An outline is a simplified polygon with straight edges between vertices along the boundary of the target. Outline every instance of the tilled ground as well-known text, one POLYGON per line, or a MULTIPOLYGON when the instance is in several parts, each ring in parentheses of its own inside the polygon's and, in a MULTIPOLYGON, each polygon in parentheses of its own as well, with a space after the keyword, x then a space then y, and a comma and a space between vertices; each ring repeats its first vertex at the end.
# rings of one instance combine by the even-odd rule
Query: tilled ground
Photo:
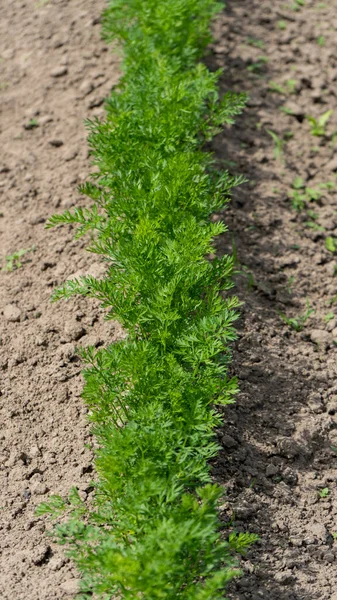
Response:
POLYGON ((243 562, 245 576, 233 586, 230 597, 236 600, 307 600, 337 599, 337 416, 337 358, 336 257, 326 246, 326 239, 337 237, 337 159, 336 150, 337 110, 331 115, 323 136, 313 136, 307 114, 316 118, 336 108, 337 80, 337 2, 327 4, 306 0, 305 4, 232 0, 216 25, 216 41, 207 62, 224 68, 222 89, 246 90, 250 96, 247 109, 235 127, 214 139, 214 148, 221 164, 248 177, 249 182, 236 190, 230 209, 224 215, 231 234, 218 242, 218 252, 229 251, 234 237, 238 261, 237 285, 243 305, 239 339, 234 352, 233 373, 239 376, 241 392, 236 407, 226 410, 226 427, 218 434, 224 451, 215 465, 216 476, 228 491, 228 501, 223 507, 223 521, 233 520, 237 528, 258 533, 262 538, 243 562), (305 314, 309 307, 314 310, 298 332, 284 322, 279 314, 298 319, 305 314), (301 210, 293 206, 305 203, 301 210))
POLYGON ((96 259, 83 251, 84 243, 74 242, 69 228, 45 231, 45 222, 49 216, 82 201, 77 192, 77 185, 86 179, 90 166, 84 119, 103 113, 102 101, 118 78, 118 61, 101 41, 99 19, 105 3, 88 0, 26 2, 2 2, 0 9, 0 93, 1 101, 0 128, 1 150, 0 175, 0 267, 6 268, 5 256, 29 249, 21 258, 22 267, 10 272, 0 271, 0 324, 1 482, 0 543, 1 547, 0 596, 2 600, 59 600, 72 594, 76 587, 76 573, 59 548, 51 545, 44 532, 45 521, 34 517, 34 508, 51 493, 66 494, 72 485, 77 486, 84 499, 91 492, 92 456, 84 444, 89 441, 80 393, 82 386, 79 363, 74 352, 76 345, 98 344, 118 338, 120 330, 115 324, 103 322, 103 314, 97 306, 80 300, 51 305, 50 294, 54 286, 73 273, 100 272, 101 266, 96 259))
MULTIPOLYGON (((235 126, 215 138, 213 146, 221 166, 248 176, 249 182, 237 189, 225 218, 231 232, 216 243, 219 253, 232 250, 232 234, 238 258, 237 290, 243 302, 240 335, 234 351, 233 374, 239 375, 241 392, 236 406, 225 411, 226 427, 218 434, 224 450, 214 465, 215 476, 229 492, 221 513, 224 524, 234 521, 236 529, 257 532, 262 537, 243 562, 244 576, 233 585, 229 596, 235 600, 336 600, 337 506, 336 354, 337 326, 335 257, 326 247, 326 238, 337 236, 337 210, 335 140, 337 109, 330 117, 323 136, 313 137, 306 114, 317 118, 335 107, 337 88, 337 3, 299 2, 290 3, 249 0, 231 0, 215 25, 216 41, 207 60, 211 67, 223 67, 222 89, 246 90, 250 96, 247 109, 235 126), (299 319, 309 308, 315 309, 298 333, 284 322, 279 313, 299 319), (292 206, 305 203, 301 212, 292 206)), ((1 467, 1 543, 0 596, 5 600, 57 600, 74 595, 77 573, 45 535, 45 520, 34 517, 34 508, 51 493, 65 493, 75 484, 84 498, 91 494, 92 455, 84 443, 90 441, 81 399, 81 366, 74 353, 76 345, 105 343, 121 336, 121 329, 115 323, 105 323, 99 306, 80 300, 51 305, 49 299, 53 287, 74 273, 101 273, 101 264, 84 252, 85 242, 73 242, 70 228, 47 231, 43 228, 50 214, 83 202, 76 190, 90 170, 83 118, 103 115, 102 101, 118 78, 118 61, 99 39, 99 19, 104 2, 52 0, 27 4, 18 0, 0 6, 0 90, 1 102, 0 129, 2 157, 0 165, 0 257, 5 268, 7 256, 24 249, 21 268, 0 272, 0 334, 1 467)))

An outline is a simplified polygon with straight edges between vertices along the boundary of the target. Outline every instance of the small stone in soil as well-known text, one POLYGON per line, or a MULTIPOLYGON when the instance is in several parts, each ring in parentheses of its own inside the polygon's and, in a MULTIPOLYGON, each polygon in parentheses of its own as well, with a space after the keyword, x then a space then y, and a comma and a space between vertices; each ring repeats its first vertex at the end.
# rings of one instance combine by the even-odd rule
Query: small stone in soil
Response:
POLYGON ((278 466, 273 464, 274 463, 271 463, 267 465, 266 470, 265 472, 267 477, 270 477, 277 474, 279 470, 278 466))
POLYGON ((317 329, 310 331, 310 337, 311 341, 319 346, 321 346, 325 348, 330 342, 330 336, 328 332, 324 330, 317 329))
POLYGON ((325 526, 321 523, 314 523, 310 525, 310 534, 320 541, 323 542, 325 541, 327 536, 327 532, 325 526))
POLYGON ((43 562, 46 558, 50 551, 50 547, 45 545, 41 545, 43 546, 38 546, 34 549, 32 559, 33 564, 37 565, 43 562))
POLYGON ((48 493, 49 489, 45 484, 41 482, 36 482, 32 487, 32 493, 34 493, 36 495, 43 495, 47 493, 48 493))
POLYGON ((335 556, 333 552, 328 552, 323 555, 323 560, 324 560, 329 563, 333 563, 335 558, 335 556))
POLYGON ((229 435, 223 435, 222 440, 221 438, 222 444, 225 448, 233 448, 237 446, 237 442, 229 435))
POLYGON ((60 66, 55 68, 50 72, 51 76, 55 78, 63 76, 67 74, 68 72, 68 70, 66 66, 60 66))
POLYGON ((295 579, 292 573, 292 571, 288 570, 287 571, 281 572, 276 573, 274 577, 275 582, 282 585, 286 585, 289 584, 294 583, 295 579))
POLYGON ((337 156, 336 156, 325 165, 325 168, 329 171, 337 171, 337 156))
POLYGON ((88 80, 84 80, 80 86, 79 85, 79 90, 82 96, 84 97, 91 93, 93 91, 94 87, 93 83, 92 82, 88 80))
POLYGON ((62 558, 55 556, 49 562, 49 568, 54 571, 58 571, 59 570, 66 564, 66 560, 63 558, 62 558))
POLYGON ((300 448, 296 441, 290 438, 283 438, 279 441, 278 448, 279 446, 279 451, 281 456, 285 456, 287 458, 293 458, 299 454, 300 452, 300 448))
POLYGON ((20 319, 21 313, 20 309, 16 306, 11 304, 4 306, 4 310, 3 312, 5 320, 9 322, 18 322, 20 319))
POLYGON ((80 580, 81 579, 75 578, 67 580, 66 581, 60 584, 60 588, 62 589, 64 593, 69 595, 73 595, 79 592, 79 588, 80 580))
POLYGON ((282 473, 282 478, 283 476, 284 481, 290 485, 296 485, 298 480, 298 477, 295 471, 293 471, 290 467, 286 467, 282 473))
POLYGON ((67 338, 71 341, 76 341, 78 340, 85 335, 86 332, 84 328, 80 325, 72 322, 67 321, 65 324, 64 329, 67 338))

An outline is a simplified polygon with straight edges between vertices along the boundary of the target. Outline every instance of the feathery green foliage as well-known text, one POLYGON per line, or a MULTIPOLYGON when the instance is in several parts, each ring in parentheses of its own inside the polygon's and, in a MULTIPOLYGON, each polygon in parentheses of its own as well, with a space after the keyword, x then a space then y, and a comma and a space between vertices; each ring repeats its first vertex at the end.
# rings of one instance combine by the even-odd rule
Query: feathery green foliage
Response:
POLYGON ((102 279, 86 276, 67 282, 54 292, 54 300, 78 294, 101 300, 109 319, 116 319, 123 325, 127 338, 104 349, 83 349, 81 355, 86 364, 84 397, 89 408, 99 448, 96 454, 97 481, 94 507, 87 509, 74 490, 67 502, 56 496, 38 510, 57 516, 66 509, 70 519, 54 529, 59 542, 67 545, 83 577, 83 597, 158 600, 221 600, 225 585, 237 572, 234 553, 243 551, 255 538, 244 533, 221 540, 216 506, 222 490, 211 482, 209 460, 218 453, 214 430, 222 421, 217 405, 232 403, 237 381, 228 378, 229 343, 236 338, 233 323, 237 316, 238 300, 229 294, 233 261, 229 256, 208 261, 214 237, 225 231, 224 223, 212 223, 208 217, 227 203, 231 188, 241 180, 216 172, 210 153, 202 152, 203 144, 243 109, 245 96, 228 93, 220 100, 216 85, 220 72, 211 73, 199 60, 210 39, 209 22, 222 5, 212 0, 112 0, 104 14, 103 30, 106 41, 117 40, 122 46, 124 74, 119 85, 106 102, 106 121, 89 121, 89 141, 98 171, 80 190, 92 199, 92 207, 53 216, 47 224, 78 223, 77 237, 91 231, 93 240, 89 250, 104 256, 108 271, 102 279))

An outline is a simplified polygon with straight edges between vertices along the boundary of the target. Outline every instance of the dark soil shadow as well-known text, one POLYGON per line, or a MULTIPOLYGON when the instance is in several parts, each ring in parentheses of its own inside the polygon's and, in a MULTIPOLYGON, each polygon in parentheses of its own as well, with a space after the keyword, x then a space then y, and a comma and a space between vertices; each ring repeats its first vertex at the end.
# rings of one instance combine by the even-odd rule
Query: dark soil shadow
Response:
MULTIPOLYGON (((239 338, 234 350, 232 373, 239 377, 240 389, 237 404, 224 411, 225 425, 218 435, 223 449, 214 465, 214 476, 228 491, 221 515, 225 525, 233 519, 235 530, 257 532, 261 539, 242 562, 244 576, 231 587, 229 597, 236 600, 253 599, 307 600, 335 598, 337 575, 333 566, 336 552, 334 532, 337 528, 337 519, 333 501, 336 496, 337 464, 334 440, 336 427, 334 395, 336 391, 336 348, 333 341, 333 328, 322 316, 329 310, 327 300, 333 289, 330 273, 333 261, 324 244, 324 232, 306 227, 309 213, 299 214, 292 209, 287 192, 296 176, 302 176, 307 185, 318 175, 331 176, 323 167, 332 157, 328 139, 312 154, 309 146, 312 142, 304 120, 305 106, 312 106, 312 113, 325 111, 333 89, 322 95, 322 107, 318 93, 314 94, 314 70, 325 68, 325 54, 316 54, 316 38, 311 37, 318 18, 312 1, 307 10, 285 10, 282 2, 229 1, 215 28, 216 41, 206 62, 211 68, 224 67, 220 90, 247 91, 250 97, 247 108, 234 126, 215 138, 212 148, 220 166, 247 176, 249 182, 236 189, 229 210, 213 218, 224 218, 231 232, 217 241, 216 249, 219 254, 232 253, 234 237, 238 268, 236 292, 244 303, 239 324, 239 338), (302 331, 296 332, 283 322, 278 311, 294 317, 305 313, 306 298, 316 312, 305 322, 302 331), (284 87, 292 72, 296 72, 291 85, 292 94, 268 92, 269 81, 284 87), (272 136, 267 130, 275 132, 280 139, 282 156, 275 160, 272 136), (313 46, 312 74, 303 58, 306 43, 313 46), (296 35, 300 33, 306 39, 303 52, 297 52, 296 35), (288 114, 279 108, 288 104, 296 114, 288 114)), ((336 206, 334 197, 327 194, 315 207, 322 219, 336 206)))

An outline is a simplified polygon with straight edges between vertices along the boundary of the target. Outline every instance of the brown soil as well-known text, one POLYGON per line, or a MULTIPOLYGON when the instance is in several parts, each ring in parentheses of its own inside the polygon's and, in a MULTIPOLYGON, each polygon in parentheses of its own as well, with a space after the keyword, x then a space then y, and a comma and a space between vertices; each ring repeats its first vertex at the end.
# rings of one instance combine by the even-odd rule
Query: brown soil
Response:
POLYGON ((121 333, 117 325, 104 322, 102 311, 90 302, 78 300, 51 305, 50 294, 53 287, 75 272, 99 272, 101 266, 94 257, 84 252, 84 242, 74 242, 69 228, 45 231, 45 222, 51 214, 78 203, 77 185, 90 173, 84 118, 103 114, 102 102, 118 79, 117 58, 110 53, 100 39, 99 20, 104 3, 90 0, 59 0, 26 2, 2 2, 0 21, 0 87, 1 105, 0 128, 2 156, 0 166, 0 251, 1 267, 5 265, 5 257, 21 249, 36 248, 22 256, 22 267, 11 272, 0 271, 0 336, 1 468, 1 538, 0 594, 1 600, 48 600, 68 597, 74 591, 76 574, 72 565, 64 560, 63 551, 51 544, 44 532, 44 520, 34 517, 34 508, 51 493, 66 494, 72 485, 76 485, 84 498, 89 492, 92 467, 91 452, 83 446, 88 440, 84 409, 80 397, 81 386, 80 364, 73 352, 77 344, 99 344, 115 338, 121 333), (35 119, 39 126, 31 129, 31 119, 35 119))
MULTIPOLYGON (((243 560, 244 577, 233 584, 230 595, 233 600, 337 600, 336 564, 337 500, 336 363, 337 309, 328 302, 336 295, 335 259, 325 246, 325 237, 337 234, 337 191, 325 189, 319 201, 310 202, 318 218, 293 210, 288 196, 293 179, 300 175, 309 187, 335 180, 334 133, 337 129, 337 110, 327 124, 327 137, 312 137, 305 114, 319 116, 335 106, 337 73, 337 0, 326 5, 310 0, 296 12, 278 0, 272 3, 259 0, 231 0, 215 26, 216 39, 207 62, 225 69, 221 88, 249 91, 249 105, 234 127, 218 136, 212 143, 221 165, 248 176, 250 182, 237 189, 225 218, 234 236, 238 258, 237 290, 244 303, 239 327, 240 337, 234 352, 233 373, 239 375, 241 392, 236 406, 226 409, 226 427, 218 434, 224 450, 214 465, 215 476, 229 492, 221 513, 224 523, 234 519, 237 530, 257 532, 262 538, 243 560), (306 311, 306 297, 315 311, 299 333, 284 324, 277 311, 296 318, 306 311), (284 161, 274 159, 272 139, 267 129, 289 138, 284 147, 284 161), (270 80, 286 88, 286 95, 269 91, 270 80), (293 110, 293 116, 279 110, 284 104, 293 110), (306 226, 312 220, 324 229, 306 226), (324 46, 316 43, 324 35, 324 46), (331 321, 323 318, 333 312, 331 321)), ((122 336, 115 323, 105 323, 99 306, 80 300, 50 305, 51 288, 76 272, 100 273, 101 265, 83 250, 86 242, 73 242, 71 228, 46 231, 43 225, 50 214, 83 202, 75 190, 90 170, 83 118, 103 115, 102 101, 118 78, 118 62, 99 39, 99 18, 104 2, 53 0, 28 4, 17 0, 2 5, 0 24, 1 113, 0 130, 3 159, 0 165, 1 219, 0 259, 5 266, 5 257, 21 249, 33 249, 23 255, 21 268, 1 274, 0 304, 1 442, 1 538, 0 597, 6 600, 57 600, 74 595, 77 572, 45 535, 45 520, 34 516, 34 508, 51 493, 65 494, 75 484, 84 498, 91 494, 92 456, 84 444, 90 440, 80 395, 80 365, 74 353, 76 344, 102 344, 122 336)), ((232 251, 230 235, 218 241, 218 252, 232 251)))
POLYGON ((231 235, 235 241, 240 273, 237 277, 239 295, 244 302, 239 339, 234 352, 233 373, 239 377, 241 392, 236 406, 226 409, 226 427, 218 434, 224 450, 215 465, 216 476, 228 491, 228 501, 223 507, 223 521, 233 519, 238 530, 257 532, 262 538, 243 561, 244 577, 233 585, 230 597, 234 600, 290 600, 337 599, 336 541, 337 523, 337 347, 337 308, 331 301, 336 294, 335 257, 325 247, 325 237, 337 235, 337 188, 323 191, 320 199, 311 202, 309 207, 317 216, 294 210, 288 197, 294 177, 301 177, 310 189, 329 181, 336 183, 337 160, 333 134, 337 129, 337 110, 327 124, 327 137, 313 137, 305 115, 319 116, 336 106, 337 82, 337 2, 321 3, 309 0, 295 12, 283 2, 262 2, 258 0, 229 0, 225 11, 216 24, 216 39, 209 62, 223 68, 222 89, 246 90, 250 96, 247 109, 235 126, 217 137, 213 144, 221 164, 247 176, 250 182, 237 189, 230 208, 224 216, 232 233, 218 243, 218 252, 231 251, 231 235), (302 332, 297 332, 283 322, 278 312, 297 318, 306 312, 306 298, 315 312, 306 322, 302 332), (283 160, 274 158, 274 144, 267 129, 288 140, 284 145, 283 160), (270 80, 286 88, 285 94, 269 91, 270 80), (280 110, 284 105, 292 109, 292 116, 280 110), (324 36, 324 46, 317 43, 319 36, 324 36), (256 66, 261 56, 269 60, 256 66), (307 226, 311 220, 322 228, 307 226), (280 29, 280 21, 285 23, 285 29, 280 29))

